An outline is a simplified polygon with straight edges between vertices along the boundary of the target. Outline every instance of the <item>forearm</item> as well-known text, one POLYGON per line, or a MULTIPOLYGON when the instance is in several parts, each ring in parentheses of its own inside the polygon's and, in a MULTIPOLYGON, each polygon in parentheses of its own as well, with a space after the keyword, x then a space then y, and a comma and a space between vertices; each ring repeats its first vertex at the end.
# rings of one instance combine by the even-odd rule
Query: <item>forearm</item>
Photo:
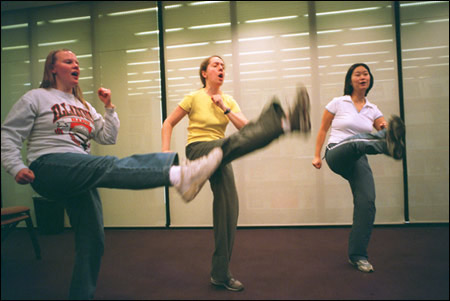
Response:
POLYGON ((21 151, 24 141, 28 138, 33 127, 36 116, 28 105, 23 99, 14 105, 13 109, 9 113, 1 127, 1 161, 3 166, 8 173, 15 177, 20 170, 27 167, 24 163, 22 158, 21 151))
POLYGON ((171 137, 173 129, 173 128, 168 122, 164 122, 163 125, 161 133, 162 139, 162 151, 165 152, 170 151, 171 137))
POLYGON ((18 138, 14 139, 14 136, 10 136, 10 132, 3 128, 2 127, 1 136, 1 159, 2 165, 8 173, 15 177, 20 170, 24 168, 27 168, 22 159, 21 152, 22 142, 18 138))
POLYGON ((334 114, 330 112, 326 109, 323 114, 321 125, 318 133, 316 141, 315 158, 319 158, 320 159, 322 147, 324 143, 327 133, 331 126, 332 122, 334 118, 334 114))
POLYGON ((241 114, 243 113, 235 113, 231 111, 227 114, 227 116, 234 126, 239 130, 243 127, 248 123, 248 120, 241 114))
POLYGON ((320 130, 317 137, 316 141, 315 156, 320 158, 321 156, 321 152, 325 139, 326 136, 326 132, 322 130, 320 130))
POLYGON ((104 118, 98 118, 95 122, 95 126, 96 132, 94 136, 95 141, 101 144, 107 145, 111 145, 116 143, 120 126, 120 121, 117 114, 113 108, 106 108, 104 118))
POLYGON ((24 163, 21 156, 20 157, 20 153, 16 154, 16 152, 12 151, 11 152, 7 151, 5 151, 2 147, 1 157, 2 165, 5 169, 11 176, 16 177, 17 173, 21 170, 25 168, 28 168, 24 163))

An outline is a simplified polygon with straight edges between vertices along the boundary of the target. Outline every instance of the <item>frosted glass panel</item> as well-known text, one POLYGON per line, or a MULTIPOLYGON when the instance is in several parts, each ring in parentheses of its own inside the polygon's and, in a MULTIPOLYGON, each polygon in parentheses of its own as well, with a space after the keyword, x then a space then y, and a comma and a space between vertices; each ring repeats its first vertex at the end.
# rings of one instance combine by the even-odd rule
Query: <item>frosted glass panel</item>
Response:
MULTIPOLYGON (((173 110, 184 95, 200 87, 198 68, 202 58, 215 54, 222 55, 227 65, 227 78, 224 90, 235 97, 245 115, 250 119, 257 117, 267 102, 275 96, 283 102, 293 99, 297 82, 305 83, 312 97, 313 133, 310 137, 289 136, 284 137, 262 150, 235 161, 233 165, 240 201, 239 225, 278 225, 351 223, 353 208, 351 192, 347 182, 324 167, 321 171, 316 171, 311 165, 314 149, 315 138, 324 106, 332 97, 342 95, 344 76, 349 66, 363 57, 363 61, 373 65, 376 86, 372 91, 371 96, 387 116, 392 113, 399 114, 392 7, 386 2, 380 2, 375 9, 369 2, 356 3, 336 2, 316 3, 317 32, 311 32, 308 5, 304 2, 236 2, 236 25, 228 18, 229 4, 223 3, 195 6, 190 3, 164 10, 167 45, 183 44, 192 46, 179 53, 167 49, 167 64, 174 62, 181 66, 177 73, 181 81, 175 94, 169 81, 169 111, 173 110), (193 29, 202 24, 222 24, 217 28, 203 28, 200 35, 193 29), (331 14, 332 10, 357 10, 350 19, 346 13, 331 14), (382 24, 381 30, 369 31, 359 28, 382 24), (207 19, 213 10, 221 11, 215 21, 207 19), (176 13, 188 12, 183 20, 176 13), (206 15, 206 20, 194 17, 200 14, 206 15), (236 35, 232 34, 232 26, 236 26, 236 35), (367 38, 368 32, 374 37, 367 38), (313 70, 315 61, 317 70, 313 70)), ((403 218, 403 183, 401 162, 395 162, 387 157, 371 158, 377 184, 378 202, 378 222, 400 222, 403 218)), ((211 225, 211 193, 207 187, 189 207, 179 202, 171 204, 172 224, 177 225, 211 225)), ((172 149, 184 153, 187 118, 177 126, 172 139, 172 149)), ((171 199, 180 200, 175 194, 171 194, 171 199)), ((176 71, 175 67, 168 67, 168 72, 176 71)), ((234 132, 232 124, 227 134, 234 132)))
MULTIPOLYGON (((161 145, 160 133, 161 125, 161 100, 157 10, 155 0, 144 2, 99 2, 95 8, 94 26, 95 30, 94 52, 97 72, 95 78, 97 87, 103 86, 111 89, 114 103, 121 122, 118 140, 116 146, 97 146, 96 153, 102 155, 113 155, 120 158, 134 154, 139 154, 160 151, 161 145)), ((164 188, 135 191, 131 190, 100 189, 101 196, 103 201, 105 225, 112 226, 164 226, 166 222, 164 196, 164 188)), ((103 110, 99 99, 98 106, 103 110)))
MULTIPOLYGON (((308 137, 293 135, 284 137, 265 148, 235 161, 233 165, 240 202, 239 225, 276 225, 351 224, 353 208, 351 191, 347 181, 330 171, 326 163, 319 172, 311 166, 317 133, 324 107, 332 98, 343 94, 345 72, 353 63, 363 62, 369 65, 376 83, 367 97, 379 107, 386 117, 400 112, 393 1, 164 1, 163 8, 167 108, 169 115, 187 93, 202 87, 199 76, 199 65, 203 59, 214 54, 223 57, 226 65, 226 78, 222 90, 234 96, 248 120, 256 118, 267 103, 276 95, 283 103, 293 99, 298 82, 305 83, 311 97, 312 134, 308 137)), ((114 146, 91 145, 93 154, 122 157, 137 153, 157 152, 161 150, 161 125, 162 121, 160 57, 157 1, 101 2, 76 2, 2 13, 2 95, 1 108, 2 122, 12 106, 25 92, 40 85, 45 58, 51 49, 69 48, 77 54, 81 67, 80 85, 87 100, 103 113, 103 105, 95 94, 100 86, 109 87, 121 121, 118 143, 114 146)), ((409 211, 411 222, 448 222, 449 136, 448 1, 401 1, 400 7, 402 65, 405 119, 407 128, 407 152, 409 211)), ((104 208, 105 226, 165 226, 166 212, 164 188, 143 191, 100 189, 104 208)), ((377 223, 400 223, 404 221, 403 169, 401 162, 380 155, 369 157, 376 184, 377 223)), ((169 191, 171 222, 173 226, 212 226, 212 194, 208 183, 193 202, 185 204, 172 187, 169 191)), ((2 200, 4 205, 16 205, 19 198, 32 207, 32 187, 18 185, 2 168, 2 200)), ((184 159, 187 136, 187 117, 175 127, 171 147, 184 159)), ((230 123, 226 136, 236 131, 230 123)))
MULTIPOLYGON (((1 22, 1 59, 2 63, 1 72, 1 123, 5 120, 7 114, 20 97, 28 91, 32 85, 30 61, 30 47, 28 39, 28 20, 27 15, 15 12, 6 15, 2 15, 1 22)), ((34 220, 34 210, 32 200, 33 191, 29 185, 20 185, 15 182, 14 178, 7 173, 3 167, 1 169, 1 183, 2 207, 22 205, 30 207, 34 220)), ((21 152, 24 156, 25 151, 21 152)))
MULTIPOLYGON (((335 97, 343 95, 345 76, 348 69, 353 63, 364 63, 368 65, 373 75, 374 85, 368 95, 368 100, 377 105, 387 120, 391 114, 399 115, 398 87, 396 61, 395 32, 393 16, 393 8, 389 1, 370 1, 346 2, 321 1, 316 3, 318 62, 320 89, 320 110, 315 111, 313 132, 316 136, 320 125, 320 120, 326 105, 335 97)), ((376 223, 399 222, 404 221, 403 172, 402 163, 384 155, 368 156, 374 177, 376 189, 376 204, 377 210, 376 223)), ((334 174, 325 163, 322 172, 331 174, 318 182, 324 189, 325 193, 320 192, 319 199, 323 200, 323 209, 327 211, 335 209, 340 210, 344 208, 353 207, 353 200, 348 182, 338 175, 334 174), (336 193, 328 193, 329 190, 333 191, 343 184, 346 197, 336 193)), ((348 214, 338 221, 342 222, 351 222, 353 216, 348 214)), ((329 221, 334 221, 331 215, 329 221)))
MULTIPOLYGON (((199 2, 183 1, 162 2, 164 7, 165 48, 167 87, 167 109, 169 114, 174 110, 185 95, 202 87, 199 75, 200 63, 206 58, 212 55, 219 55, 225 60, 226 76, 225 84, 221 87, 224 93, 234 95, 233 82, 233 71, 231 41, 231 27, 229 14, 230 10, 228 2, 195 5, 199 2)), ((194 201, 186 205, 172 187, 170 191, 170 204, 171 224, 175 226, 206 225, 212 225, 212 194, 207 183, 194 201)), ((187 131, 188 119, 186 116, 174 129, 171 142, 171 150, 178 152, 181 158, 185 158, 185 147, 187 140, 187 131)))
MULTIPOLYGON (((92 154, 122 157, 138 153, 156 152, 160 150, 161 106, 156 2, 120 2, 76 3, 53 6, 2 15, 2 121, 14 102, 29 89, 38 87, 42 78, 44 64, 46 56, 51 50, 67 48, 75 52, 80 63, 80 85, 84 96, 102 115, 104 111, 103 103, 97 98, 97 89, 101 86, 112 89, 112 100, 121 121, 118 142, 115 146, 102 146, 92 143, 92 154)), ((135 191, 128 190, 99 189, 103 204, 105 226, 164 226, 166 222, 164 196, 164 188, 135 191)), ((17 186, 11 176, 2 177, 2 188, 6 184, 8 193, 5 199, 9 199, 9 193, 28 193, 25 199, 31 203, 31 186, 17 186)))
POLYGON ((41 80, 44 68, 45 60, 50 51, 66 48, 75 53, 80 64, 80 73, 79 84, 87 101, 94 105, 96 104, 96 91, 94 94, 92 57, 91 44, 91 37, 90 6, 86 4, 65 5, 63 9, 59 6, 36 10, 33 14, 33 19, 36 25, 33 29, 33 41, 38 44, 35 49, 38 62, 33 62, 33 68, 35 76, 39 76, 39 84, 41 80))
MULTIPOLYGON (((256 118, 271 99, 276 96, 287 109, 287 103, 294 100, 297 83, 302 82, 311 90, 311 56, 309 44, 308 2, 285 1, 273 2, 242 2, 237 3, 238 38, 240 89, 240 105, 245 115, 250 119, 256 118)), ((310 163, 312 159, 314 137, 300 137, 296 135, 289 135, 281 138, 262 150, 236 161, 234 165, 237 186, 240 198, 240 225, 288 224, 315 223, 316 210, 315 181, 310 163)))
POLYGON ((400 5, 402 44, 402 57, 405 99, 405 110, 407 130, 407 144, 409 191, 410 218, 412 222, 427 222, 431 221, 448 222, 449 216, 449 53, 449 5, 447 1, 419 2, 402 1, 400 5))

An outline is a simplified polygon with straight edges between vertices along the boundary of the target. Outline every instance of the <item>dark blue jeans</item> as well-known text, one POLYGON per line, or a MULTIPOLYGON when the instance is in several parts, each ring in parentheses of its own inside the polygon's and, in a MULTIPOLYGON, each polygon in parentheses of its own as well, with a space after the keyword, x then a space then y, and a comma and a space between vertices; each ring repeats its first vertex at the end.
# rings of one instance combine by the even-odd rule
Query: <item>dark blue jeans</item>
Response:
POLYGON ((93 299, 95 291, 104 248, 104 232, 101 200, 97 191, 97 187, 127 189, 146 189, 170 185, 169 174, 170 167, 179 160, 176 153, 159 153, 135 155, 121 159, 110 156, 96 156, 73 153, 55 153, 41 156, 31 164, 30 169, 35 173, 35 180, 32 184, 33 189, 42 196, 64 203, 75 235, 76 256, 73 271, 69 295, 69 299, 77 299, 82 300, 93 299))
POLYGON ((349 239, 348 254, 350 260, 368 259, 368 255, 367 250, 375 218, 376 209, 375 204, 375 185, 371 168, 370 168, 366 154, 387 154, 385 135, 385 129, 374 134, 361 134, 350 137, 337 144, 328 144, 325 156, 327 163, 332 171, 342 176, 349 182, 353 196, 354 207, 352 228, 349 239))

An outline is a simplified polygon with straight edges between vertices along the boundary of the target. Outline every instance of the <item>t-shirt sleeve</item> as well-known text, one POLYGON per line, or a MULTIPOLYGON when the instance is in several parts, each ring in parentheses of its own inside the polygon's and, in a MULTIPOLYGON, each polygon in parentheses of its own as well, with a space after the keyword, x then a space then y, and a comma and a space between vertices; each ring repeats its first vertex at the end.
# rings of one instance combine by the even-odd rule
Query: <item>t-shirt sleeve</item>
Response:
POLYGON ((373 115, 374 119, 375 120, 379 118, 384 116, 382 112, 379 110, 377 106, 375 106, 373 115))
POLYGON ((193 96, 191 94, 187 94, 182 101, 178 104, 181 108, 187 112, 189 112, 191 111, 192 103, 193 96))
POLYGON ((335 115, 337 113, 339 101, 339 98, 335 98, 327 104, 325 108, 332 114, 335 115))

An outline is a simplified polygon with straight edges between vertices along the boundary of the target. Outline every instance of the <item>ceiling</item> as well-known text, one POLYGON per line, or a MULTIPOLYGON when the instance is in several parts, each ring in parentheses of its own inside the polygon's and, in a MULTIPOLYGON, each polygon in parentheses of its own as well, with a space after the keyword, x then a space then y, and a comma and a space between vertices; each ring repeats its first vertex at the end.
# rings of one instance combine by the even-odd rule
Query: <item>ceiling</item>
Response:
POLYGON ((46 6, 50 6, 68 3, 75 2, 77 1, 1 1, 1 12, 16 10, 23 9, 41 7, 46 6))

